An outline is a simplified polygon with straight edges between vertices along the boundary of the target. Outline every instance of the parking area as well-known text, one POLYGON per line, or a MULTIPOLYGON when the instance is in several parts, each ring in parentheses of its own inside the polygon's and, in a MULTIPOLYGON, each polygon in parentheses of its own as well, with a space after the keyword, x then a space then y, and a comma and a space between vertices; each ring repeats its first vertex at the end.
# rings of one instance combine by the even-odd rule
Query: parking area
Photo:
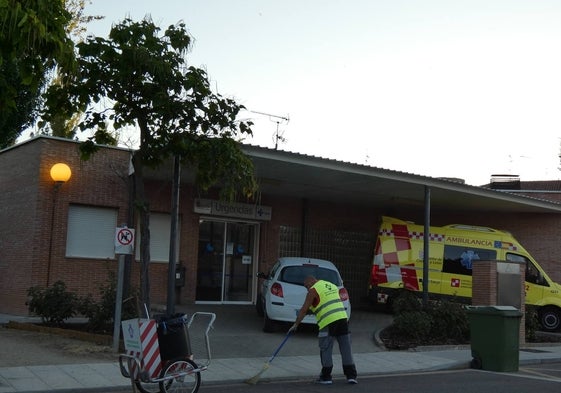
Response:
MULTIPOLYGON (((262 357, 268 357, 282 340, 290 325, 280 323, 274 333, 266 333, 262 332, 263 318, 258 316, 254 305, 210 305, 198 304, 185 306, 176 306, 176 312, 183 312, 189 315, 194 312, 214 312, 217 316, 214 327, 210 334, 211 351, 213 358, 262 357)), ((366 353, 384 350, 376 345, 373 336, 375 332, 391 324, 392 318, 389 314, 354 308, 352 314, 350 322, 353 349, 354 353, 366 353)), ((287 342, 279 356, 302 356, 318 353, 316 334, 316 328, 312 326, 301 326, 298 332, 287 342)), ((195 336, 190 340, 197 340, 195 336)))

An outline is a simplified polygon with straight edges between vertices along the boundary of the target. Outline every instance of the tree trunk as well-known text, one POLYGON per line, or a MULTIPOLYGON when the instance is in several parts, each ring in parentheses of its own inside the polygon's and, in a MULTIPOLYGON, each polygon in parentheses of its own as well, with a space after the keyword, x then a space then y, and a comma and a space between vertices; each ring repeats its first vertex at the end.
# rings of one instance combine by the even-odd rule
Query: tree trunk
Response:
MULTIPOLYGON (((149 278, 150 258, 150 213, 149 202, 146 197, 145 193, 143 173, 143 166, 141 154, 138 151, 133 157, 133 163, 135 180, 136 196, 136 208, 139 213, 140 235, 140 300, 142 309, 150 311, 150 282, 149 278)), ((150 318, 150 315, 146 315, 145 318, 150 318)))

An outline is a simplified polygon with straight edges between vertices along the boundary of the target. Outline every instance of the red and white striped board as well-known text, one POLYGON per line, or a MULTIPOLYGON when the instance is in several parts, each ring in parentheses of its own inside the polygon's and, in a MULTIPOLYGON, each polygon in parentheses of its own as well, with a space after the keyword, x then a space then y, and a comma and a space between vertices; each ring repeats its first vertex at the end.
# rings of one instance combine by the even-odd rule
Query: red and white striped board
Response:
POLYGON ((122 327, 126 353, 137 358, 141 364, 142 370, 137 370, 135 364, 129 372, 134 376, 134 379, 139 379, 139 371, 145 371, 150 379, 159 377, 162 367, 157 332, 157 324, 155 320, 147 319, 133 319, 122 322, 122 327))

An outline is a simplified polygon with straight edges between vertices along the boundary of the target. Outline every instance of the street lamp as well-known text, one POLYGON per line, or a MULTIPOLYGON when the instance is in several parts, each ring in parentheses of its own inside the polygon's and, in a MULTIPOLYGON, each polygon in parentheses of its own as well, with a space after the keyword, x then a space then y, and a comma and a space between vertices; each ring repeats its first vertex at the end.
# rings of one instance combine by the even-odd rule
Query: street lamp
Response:
POLYGON ((58 187, 70 179, 71 175, 71 171, 69 166, 64 163, 57 163, 52 166, 50 171, 50 175, 52 179, 55 183, 55 187, 58 187))
POLYGON ((71 176, 71 169, 67 164, 63 163, 56 163, 51 167, 50 172, 51 177, 54 182, 53 193, 52 207, 50 229, 50 236, 48 256, 47 274, 46 281, 46 287, 49 287, 51 265, 52 261, 52 249, 53 239, 54 221, 56 206, 56 198, 58 190, 61 186, 63 184, 69 180, 71 176))

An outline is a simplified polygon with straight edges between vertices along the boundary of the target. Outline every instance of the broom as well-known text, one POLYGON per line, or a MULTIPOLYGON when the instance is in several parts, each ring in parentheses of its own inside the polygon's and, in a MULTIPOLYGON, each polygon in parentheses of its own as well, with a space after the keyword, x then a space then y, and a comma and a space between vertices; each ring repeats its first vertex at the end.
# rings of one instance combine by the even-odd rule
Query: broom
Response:
POLYGON ((281 343, 270 358, 265 363, 262 368, 256 375, 251 378, 246 380, 245 383, 253 385, 257 384, 258 381, 260 377, 270 366, 270 364, 279 352, 286 342, 291 334, 290 330, 281 343))

